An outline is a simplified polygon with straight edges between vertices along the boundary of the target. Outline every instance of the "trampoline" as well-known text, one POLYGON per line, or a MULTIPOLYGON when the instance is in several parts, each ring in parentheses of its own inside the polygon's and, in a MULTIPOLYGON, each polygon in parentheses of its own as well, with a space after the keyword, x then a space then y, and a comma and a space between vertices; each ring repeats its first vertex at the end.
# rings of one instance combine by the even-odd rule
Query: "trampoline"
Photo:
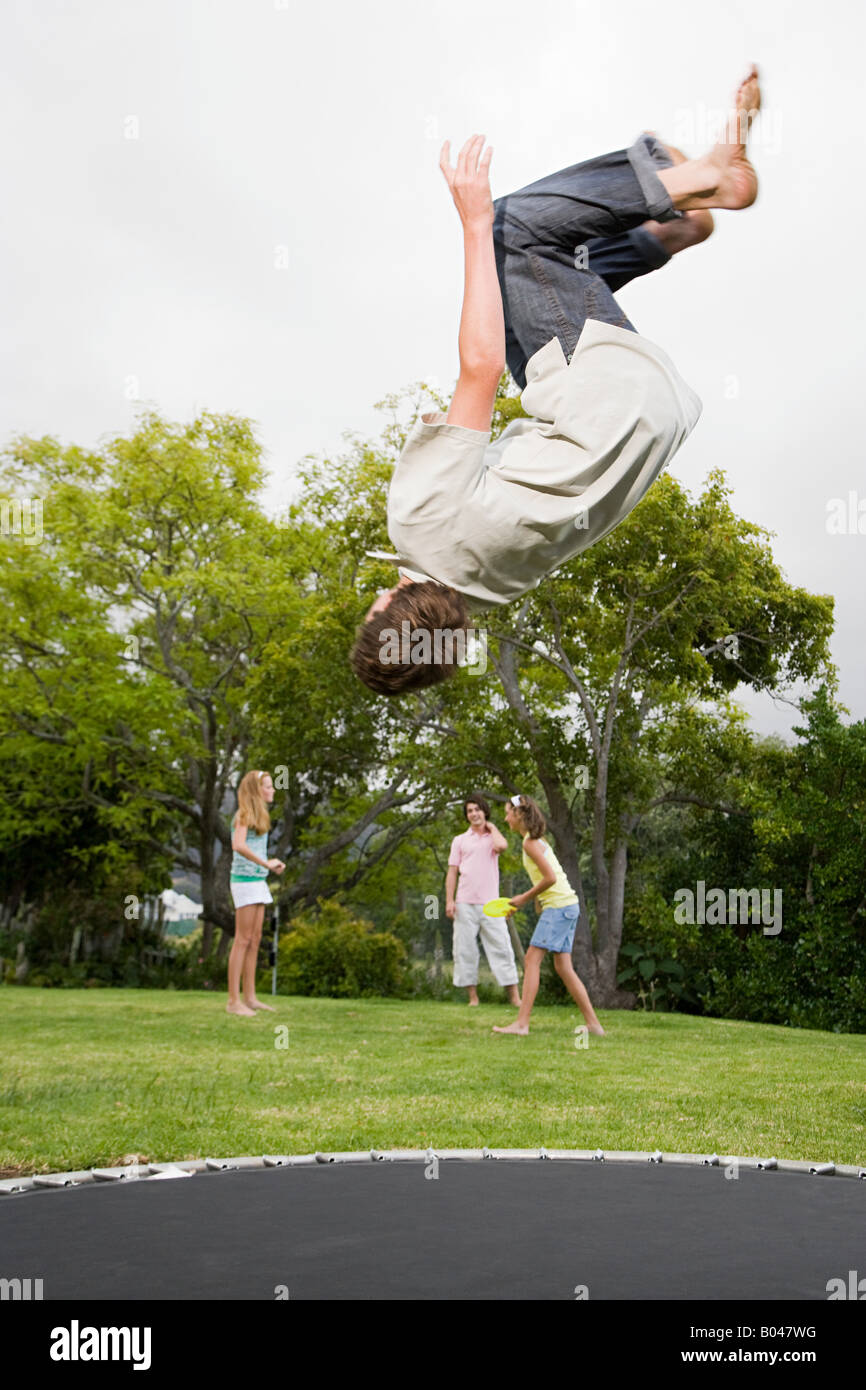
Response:
POLYGON ((0 1276, 41 1279, 44 1300, 510 1300, 828 1300, 828 1283, 866 1265, 866 1169, 831 1164, 656 1153, 482 1149, 215 1159, 24 1178, 0 1183, 0 1276))

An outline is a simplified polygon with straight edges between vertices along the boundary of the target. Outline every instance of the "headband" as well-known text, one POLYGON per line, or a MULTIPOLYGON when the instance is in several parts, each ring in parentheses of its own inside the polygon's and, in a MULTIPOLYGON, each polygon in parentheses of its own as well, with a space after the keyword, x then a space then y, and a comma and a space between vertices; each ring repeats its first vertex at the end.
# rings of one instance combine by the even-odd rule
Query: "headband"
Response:
POLYGON ((510 798, 512 806, 519 806, 521 803, 521 794, 515 794, 510 798))

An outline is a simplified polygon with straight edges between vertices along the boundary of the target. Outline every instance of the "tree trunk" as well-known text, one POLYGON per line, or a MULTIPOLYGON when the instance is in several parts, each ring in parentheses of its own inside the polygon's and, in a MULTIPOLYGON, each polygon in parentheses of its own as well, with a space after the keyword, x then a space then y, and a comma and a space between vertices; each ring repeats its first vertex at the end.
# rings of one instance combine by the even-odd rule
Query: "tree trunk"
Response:
MULTIPOLYGON (((563 835, 556 824, 551 822, 555 833, 557 854, 567 878, 577 892, 580 902, 580 913, 572 953, 575 970, 585 985, 595 1006, 602 1008, 634 1008, 635 995, 619 987, 616 982, 617 961, 622 937, 625 880, 627 864, 627 846, 624 841, 616 847, 609 866, 604 859, 600 875, 596 864, 598 884, 596 898, 596 909, 598 924, 598 950, 593 942, 591 923, 585 898, 579 860, 576 832, 571 821, 563 835)), ((547 786, 546 791, 549 804, 557 801, 547 786)))
POLYGON ((513 919, 509 917, 508 922, 508 928, 510 937, 517 961, 522 970, 525 966, 525 953, 513 919))
POLYGON ((603 946, 597 956, 600 1006, 608 1008, 633 1008, 636 995, 619 987, 616 982, 616 971, 623 930, 624 898, 628 856, 627 842, 621 840, 615 847, 607 874, 607 891, 605 907, 606 929, 603 946))
POLYGON ((229 888, 231 857, 231 835, 221 813, 222 793, 216 783, 216 720, 212 713, 209 723, 209 742, 212 756, 199 770, 201 816, 199 824, 199 853, 203 915, 226 932, 234 934, 235 916, 229 888), (217 858, 217 844, 221 851, 217 858))
POLYGON ((203 934, 202 939, 201 954, 204 959, 207 959, 211 953, 213 946, 214 924, 209 918, 205 918, 203 922, 203 934))
POLYGON ((26 955, 25 941, 19 940, 17 947, 16 956, 15 979, 17 983, 21 983, 26 978, 29 971, 29 962, 26 955))

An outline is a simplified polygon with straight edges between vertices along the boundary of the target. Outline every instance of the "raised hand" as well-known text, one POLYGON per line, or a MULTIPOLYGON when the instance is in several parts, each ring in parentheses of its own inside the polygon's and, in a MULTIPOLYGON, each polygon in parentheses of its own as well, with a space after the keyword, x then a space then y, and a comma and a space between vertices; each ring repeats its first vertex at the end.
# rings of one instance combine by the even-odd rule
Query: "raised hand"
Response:
POLYGON ((468 139, 458 155, 456 168, 452 168, 450 161, 450 142, 446 140, 441 150, 439 163, 464 227, 475 224, 485 225, 492 224, 494 212, 489 183, 489 169, 493 151, 491 145, 482 153, 486 137, 482 135, 475 135, 468 139))

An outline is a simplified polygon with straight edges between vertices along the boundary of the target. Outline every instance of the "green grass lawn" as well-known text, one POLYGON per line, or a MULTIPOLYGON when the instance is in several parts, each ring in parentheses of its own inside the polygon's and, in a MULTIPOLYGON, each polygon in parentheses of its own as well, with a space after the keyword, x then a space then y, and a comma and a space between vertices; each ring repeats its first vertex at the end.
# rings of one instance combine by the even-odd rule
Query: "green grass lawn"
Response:
POLYGON ((203 992, 3 988, 0 996, 3 1042, 0 1087, 0 1166, 5 1174, 68 1170, 133 1161, 406 1147, 513 1147, 658 1149, 861 1163, 866 1159, 866 1037, 666 1014, 615 1012, 600 1015, 609 1035, 575 1048, 576 1009, 538 1007, 529 1038, 495 1036, 490 1025, 514 1017, 508 1006, 463 1003, 276 998, 277 1012, 242 1021, 224 1014, 224 996, 203 992), (274 1028, 288 1025, 288 1048, 276 1048, 274 1028))

